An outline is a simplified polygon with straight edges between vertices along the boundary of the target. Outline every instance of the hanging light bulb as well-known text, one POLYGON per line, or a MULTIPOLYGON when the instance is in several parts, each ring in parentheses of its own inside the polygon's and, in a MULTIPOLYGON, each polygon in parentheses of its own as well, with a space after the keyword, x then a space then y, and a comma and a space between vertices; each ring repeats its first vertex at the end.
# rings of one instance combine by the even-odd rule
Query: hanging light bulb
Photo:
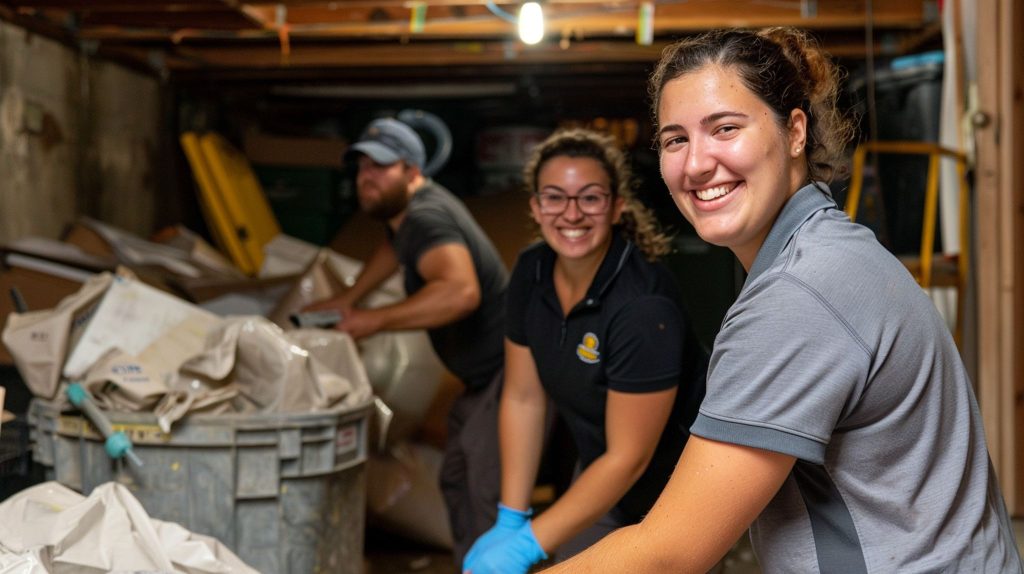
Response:
POLYGON ((544 19, 542 10, 540 4, 536 2, 531 1, 523 3, 519 11, 518 24, 518 30, 520 39, 526 44, 532 45, 542 41, 544 34, 544 19))

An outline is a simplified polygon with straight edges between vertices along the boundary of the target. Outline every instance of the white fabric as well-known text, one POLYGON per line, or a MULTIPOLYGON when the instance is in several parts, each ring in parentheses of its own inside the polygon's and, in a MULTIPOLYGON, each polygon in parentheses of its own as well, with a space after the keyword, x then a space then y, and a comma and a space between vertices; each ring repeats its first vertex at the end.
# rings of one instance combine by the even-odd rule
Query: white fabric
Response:
POLYGON ((179 525, 150 518, 136 498, 121 484, 107 483, 96 488, 87 498, 55 482, 48 482, 15 494, 0 505, 0 574, 35 574, 45 572, 103 572, 152 571, 200 574, 256 573, 221 543, 209 537, 194 534, 179 525))

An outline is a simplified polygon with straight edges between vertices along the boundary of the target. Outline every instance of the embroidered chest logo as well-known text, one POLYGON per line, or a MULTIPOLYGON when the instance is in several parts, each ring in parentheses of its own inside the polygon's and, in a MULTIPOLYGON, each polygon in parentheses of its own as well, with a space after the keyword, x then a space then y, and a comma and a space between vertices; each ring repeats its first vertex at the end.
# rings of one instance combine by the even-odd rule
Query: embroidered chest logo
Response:
POLYGON ((589 332, 584 334, 582 341, 577 347, 576 353, 579 359, 584 362, 590 364, 595 364, 600 362, 600 353, 598 350, 600 343, 598 337, 593 333, 589 332))

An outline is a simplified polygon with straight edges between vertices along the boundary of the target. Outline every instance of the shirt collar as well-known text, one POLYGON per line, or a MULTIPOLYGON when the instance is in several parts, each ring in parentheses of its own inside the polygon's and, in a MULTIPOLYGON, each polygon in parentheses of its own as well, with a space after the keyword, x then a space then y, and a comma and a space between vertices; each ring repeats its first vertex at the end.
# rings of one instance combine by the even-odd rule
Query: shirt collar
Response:
POLYGON ((610 286, 623 267, 629 255, 634 248, 633 244, 622 237, 618 229, 613 229, 611 245, 588 291, 588 298, 598 300, 610 286))
MULTIPOLYGON (((624 266, 630 254, 635 248, 634 244, 622 237, 618 229, 614 229, 612 233, 612 242, 587 292, 587 299, 582 302, 588 306, 596 305, 604 293, 608 289, 624 266)), ((539 284, 552 284, 553 270, 557 255, 549 246, 545 245, 543 256, 538 259, 535 269, 534 281, 539 284)))
POLYGON ((837 206, 826 183, 820 182, 812 182, 799 190, 789 199, 778 216, 757 255, 744 285, 748 285, 771 266, 796 232, 813 213, 837 206))

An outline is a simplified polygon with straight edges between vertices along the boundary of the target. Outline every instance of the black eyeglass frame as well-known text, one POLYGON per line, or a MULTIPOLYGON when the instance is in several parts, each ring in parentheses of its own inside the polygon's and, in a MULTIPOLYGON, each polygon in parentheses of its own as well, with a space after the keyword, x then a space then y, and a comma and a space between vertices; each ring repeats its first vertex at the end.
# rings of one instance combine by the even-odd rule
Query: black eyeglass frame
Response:
POLYGON ((542 215, 560 215, 565 212, 572 201, 576 201, 577 209, 582 213, 586 215, 601 215, 607 212, 611 205, 612 193, 604 192, 588 192, 576 195, 570 195, 562 193, 540 192, 536 192, 534 195, 537 201, 539 209, 542 215), (600 196, 605 200, 599 211, 589 211, 579 199, 586 196, 600 196), (561 198, 565 201, 562 208, 553 210, 549 209, 545 209, 544 197, 561 198))

